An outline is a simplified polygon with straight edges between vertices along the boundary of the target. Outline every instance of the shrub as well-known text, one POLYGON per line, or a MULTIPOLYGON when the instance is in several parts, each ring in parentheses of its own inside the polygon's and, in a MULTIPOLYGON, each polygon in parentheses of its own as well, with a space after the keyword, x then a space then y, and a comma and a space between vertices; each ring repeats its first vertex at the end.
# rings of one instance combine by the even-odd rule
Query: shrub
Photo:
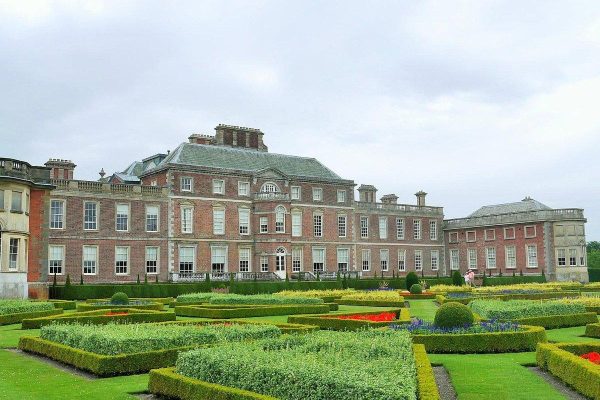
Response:
POLYGON ((409 272, 406 277, 406 290, 410 290, 411 286, 419 283, 419 278, 415 272, 409 272))
POLYGON ((306 297, 290 297, 271 295, 249 295, 227 294, 222 294, 224 295, 212 296, 209 301, 212 304, 254 304, 258 305, 287 304, 323 304, 324 302, 322 298, 306 297))
POLYGON ((120 292, 116 292, 111 298, 110 303, 117 305, 125 305, 129 304, 129 298, 126 293, 120 292))
POLYGON ((63 314, 55 316, 51 316, 25 319, 22 322, 22 329, 36 329, 56 322, 67 323, 94 324, 94 325, 107 324, 111 322, 144 323, 171 321, 175 321, 176 317, 173 312, 165 312, 118 308, 111 310, 100 310, 84 312, 80 312, 72 314, 63 314), (106 315, 110 312, 117 315, 106 315))
POLYGON ((465 283, 464 280, 459 271, 454 271, 452 274, 452 281, 454 286, 461 286, 465 283))
POLYGON ((443 304, 442 304, 436 312, 434 320, 435 325, 442 328, 449 328, 472 325, 474 321, 474 317, 472 311, 465 305, 455 302, 448 302, 443 304))
POLYGON ((205 292, 201 293, 197 292, 195 293, 191 293, 179 295, 176 300, 178 304, 193 303, 199 303, 208 302, 212 297, 217 294, 210 292, 205 292))
POLYGON ((387 291, 355 291, 348 294, 344 294, 341 299, 344 300, 361 300, 384 301, 404 301, 403 296, 397 291, 389 290, 387 291))
POLYGON ((286 290, 274 293, 275 296, 296 297, 300 296, 303 297, 326 298, 337 298, 345 296, 349 294, 357 293, 354 289, 334 289, 330 290, 309 290, 305 291, 291 290, 286 290))
POLYGON ((422 292, 422 286, 419 284, 413 284, 410 288, 410 293, 413 294, 421 294, 422 292))
POLYGON ((600 323, 591 323, 586 325, 585 337, 586 336, 591 337, 600 338, 600 323))
POLYGON ((278 328, 271 325, 247 325, 229 324, 194 326, 164 325, 130 324, 110 324, 104 325, 69 325, 57 324, 41 327, 40 338, 93 353, 108 355, 126 354, 215 343, 221 341, 230 341, 279 336, 281 332, 278 328))
POLYGON ((47 302, 34 302, 26 300, 0 299, 0 315, 5 314, 28 313, 33 312, 46 311, 55 310, 54 304, 47 302))
POLYGON ((313 314, 328 313, 330 310, 330 305, 324 304, 311 304, 297 305, 293 304, 261 305, 211 305, 205 306, 201 305, 181 306, 175 306, 175 312, 177 316, 184 316, 206 318, 240 318, 297 314, 313 314))
POLYGON ((280 398, 324 400, 369 399, 416 399, 417 389, 415 360, 409 335, 388 331, 371 330, 354 334, 338 332, 316 332, 303 335, 293 335, 276 339, 268 339, 250 343, 239 343, 217 348, 203 348, 183 353, 178 357, 176 369, 177 373, 192 378, 280 398), (272 384, 277 376, 277 385, 272 384))
POLYGON ((546 316, 575 314, 586 312, 585 306, 581 304, 570 304, 559 301, 544 301, 546 302, 527 300, 512 300, 508 301, 494 300, 474 300, 469 303, 472 311, 487 319, 513 320, 522 318, 546 316))
POLYGON ((434 285, 430 287, 429 291, 437 293, 444 293, 465 292, 471 292, 472 288, 466 285, 460 286, 450 285, 441 284, 437 285, 434 285))

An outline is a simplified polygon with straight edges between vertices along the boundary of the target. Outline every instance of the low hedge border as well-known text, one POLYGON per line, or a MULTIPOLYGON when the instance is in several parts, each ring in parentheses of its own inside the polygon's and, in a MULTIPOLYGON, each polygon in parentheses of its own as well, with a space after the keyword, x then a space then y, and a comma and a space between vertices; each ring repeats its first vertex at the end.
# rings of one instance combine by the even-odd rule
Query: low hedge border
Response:
MULTIPOLYGON (((130 301, 149 301, 157 303, 161 303, 165 305, 168 305, 176 300, 172 297, 165 297, 163 298, 129 298, 130 301)), ((110 302, 110 298, 106 298, 102 299, 88 299, 84 302, 86 303, 106 302, 110 302)))
POLYGON ((297 314, 321 314, 328 313, 330 309, 329 305, 323 304, 304 304, 302 305, 270 305, 262 306, 256 305, 240 307, 230 306, 207 307, 202 305, 192 306, 175 306, 175 315, 180 316, 221 319, 240 318, 297 314))
POLYGON ((377 322, 362 320, 352 320, 335 318, 341 316, 375 314, 376 312, 342 313, 336 314, 332 314, 325 316, 306 315, 292 316, 288 316, 288 323, 317 326, 321 329, 340 330, 347 330, 351 331, 369 328, 377 328, 386 327, 391 324, 406 323, 410 323, 410 315, 409 310, 405 308, 395 309, 388 311, 396 313, 398 320, 385 322, 377 322))
POLYGON ((415 361, 417 373, 418 400, 439 400, 440 396, 436 382, 433 370, 425 349, 425 346, 421 344, 413 344, 413 352, 415 357, 415 361))
POLYGON ((46 300, 34 300, 36 301, 45 302, 49 302, 53 304, 55 308, 59 308, 65 310, 75 310, 76 308, 76 301, 72 300, 57 300, 50 299, 46 300))
POLYGON ((324 303, 329 306, 329 310, 332 311, 338 311, 339 309, 339 304, 334 302, 330 302, 332 303, 324 303))
POLYGON ((164 312, 149 310, 128 309, 118 308, 119 309, 98 310, 68 314, 62 314, 58 316, 50 316, 23 320, 21 329, 37 329, 55 322, 90 324, 98 325, 105 324, 110 322, 147 323, 170 321, 176 321, 176 316, 174 312, 164 312), (104 314, 107 312, 122 312, 127 311, 129 315, 120 315, 108 316, 104 314))
POLYGON ((379 307, 405 307, 404 301, 390 301, 368 300, 346 300, 342 298, 334 301, 340 305, 362 306, 379 307))
POLYGON ((454 298, 439 294, 435 296, 435 301, 439 303, 440 305, 446 302, 458 302, 465 305, 474 300, 501 300, 505 301, 512 300, 540 300, 547 299, 570 298, 580 297, 579 296, 578 292, 568 291, 562 291, 558 292, 550 292, 531 294, 475 294, 471 297, 463 298, 454 298))
POLYGON ((594 364, 588 360, 580 358, 579 355, 594 351, 600 353, 600 344, 596 343, 561 343, 557 344, 543 343, 538 345, 536 353, 536 358, 537 364, 540 368, 549 372, 582 394, 593 399, 600 399, 600 366, 594 364))
POLYGON ((586 311, 590 312, 594 312, 598 314, 600 314, 600 306, 586 306, 586 311))
POLYGON ((528 326, 522 325, 523 331, 511 332, 500 332, 465 334, 441 334, 419 335, 412 335, 413 344, 423 344, 428 353, 456 353, 460 354, 479 353, 502 353, 532 351, 536 349, 537 343, 543 343, 547 342, 546 333, 544 327, 534 326, 528 326))
POLYGON ((408 292, 403 292, 400 294, 404 297, 405 301, 406 299, 410 300, 427 299, 435 299, 436 295, 435 293, 426 292, 421 294, 412 294, 408 292))
POLYGON ((194 346, 129 354, 122 354, 113 356, 96 354, 42 339, 38 337, 24 336, 19 339, 19 349, 28 352, 38 354, 92 373, 101 377, 108 376, 124 375, 147 372, 155 368, 174 366, 179 352, 193 349, 194 346))
POLYGON ((524 318, 512 320, 512 322, 524 325, 540 326, 548 329, 552 329, 577 326, 583 326, 592 323, 598 323, 598 318, 596 312, 588 312, 585 313, 544 316, 524 318))
POLYGON ((77 311, 84 311, 103 310, 112 309, 125 308, 143 310, 149 310, 162 311, 164 308, 164 304, 155 302, 141 305, 129 304, 120 306, 111 304, 102 305, 91 303, 81 303, 77 305, 77 311))
POLYGON ((63 314, 63 309, 59 308, 58 309, 42 311, 21 313, 5 314, 0 314, 0 325, 4 325, 20 323, 25 319, 41 317, 63 314))
POLYGON ((173 398, 183 400, 209 399, 224 400, 276 400, 276 398, 244 390, 211 383, 187 377, 176 373, 174 368, 163 368, 161 369, 154 369, 150 371, 148 387, 150 392, 162 397, 173 398))
POLYGON ((600 338, 600 323, 590 323, 592 324, 587 324, 586 327, 585 336, 597 338, 600 338))
POLYGON ((225 323, 248 324, 260 324, 273 325, 279 328, 282 332, 282 334, 295 334, 306 333, 320 329, 316 326, 299 324, 285 323, 278 323, 266 321, 255 321, 232 319, 211 319, 213 320, 195 321, 191 320, 185 321, 179 321, 158 323, 162 325, 166 324, 179 325, 199 325, 210 324, 225 323))

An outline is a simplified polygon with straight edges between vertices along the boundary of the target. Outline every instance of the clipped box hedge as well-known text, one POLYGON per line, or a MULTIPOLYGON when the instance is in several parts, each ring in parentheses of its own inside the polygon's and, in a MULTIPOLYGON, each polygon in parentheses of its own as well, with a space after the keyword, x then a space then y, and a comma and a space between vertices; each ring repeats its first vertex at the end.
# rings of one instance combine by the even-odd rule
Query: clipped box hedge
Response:
POLYGON ((202 305, 176 306, 175 311, 176 315, 181 316, 207 318, 217 318, 224 319, 282 315, 297 314, 319 314, 328 313, 330 309, 329 305, 323 304, 303 304, 301 305, 236 305, 232 306, 224 305, 202 305))
POLYGON ((306 333, 318 330, 319 328, 315 326, 299 324, 272 322, 246 320, 230 319, 210 319, 212 320, 196 321, 192 320, 180 321, 171 321, 157 324, 160 325, 203 325, 208 324, 233 323, 243 325, 243 324, 264 325, 273 325, 280 329, 283 334, 293 334, 306 333))
POLYGON ((175 365, 178 353, 182 351, 189 350, 194 347, 187 347, 171 349, 151 351, 141 353, 112 355, 102 355, 85 351, 36 337, 24 336, 19 339, 19 349, 28 352, 41 355, 92 373, 101 377, 132 374, 147 372, 152 369, 166 367, 175 365))
MULTIPOLYGON (((129 301, 147 301, 164 304, 164 305, 168 305, 176 299, 172 297, 165 297, 163 298, 129 298, 129 301)), ((103 299, 87 299, 86 298, 85 303, 93 303, 106 302, 110 302, 110 298, 105 298, 103 299)))
POLYGON ((596 343, 562 343, 556 344, 542 343, 537 346, 536 357, 537 365, 542 369, 549 372, 585 396, 596 400, 600 399, 600 366, 580 357, 580 355, 590 352, 600 352, 600 344, 596 343))
POLYGON ((362 306, 379 307, 405 307, 404 301, 389 301, 367 300, 357 300, 347 299, 342 298, 334 301, 340 305, 362 306))
POLYGON ((536 349, 537 343, 543 343, 547 342, 546 332, 543 327, 522 325, 523 331, 462 334, 444 334, 412 335, 413 344, 423 344, 428 353, 457 353, 461 354, 476 353, 502 353, 532 351, 536 349))
POLYGON ((174 312, 167 312, 148 310, 143 310, 124 308, 99 310, 69 314, 65 314, 28 319, 23 319, 21 329, 37 329, 43 326, 51 324, 55 322, 68 323, 93 324, 95 325, 106 324, 110 322, 133 323, 146 323, 170 321, 176 321, 176 316, 174 312), (114 315, 112 316, 104 315, 108 312, 125 312, 129 315, 114 315))
POLYGON ((51 310, 37 311, 17 313, 7 314, 0 314, 0 325, 4 325, 20 323, 25 319, 49 316, 63 314, 63 309, 55 309, 51 310))
POLYGON ((310 315, 302 315, 294 316, 290 315, 288 318, 288 323, 318 326, 320 329, 337 330, 347 330, 351 331, 369 328, 377 328, 386 327, 394 323, 410 323, 410 315, 409 310, 405 308, 397 309, 389 310, 389 312, 393 312, 397 315, 397 320, 384 322, 378 322, 363 320, 340 319, 335 317, 357 315, 366 315, 375 314, 378 312, 367 312, 347 313, 331 314, 326 316, 310 315))
POLYGON ((597 338, 600 338, 600 323, 591 323, 586 325, 586 327, 585 336, 597 338))
POLYGON ((421 344, 413 344, 413 351, 415 359, 415 363, 417 372, 418 398, 420 400, 439 400, 440 396, 432 367, 426 352, 425 346, 421 344))
POLYGON ((44 302, 48 302, 53 304, 55 308, 60 308, 64 310, 75 310, 76 308, 76 301, 72 300, 56 300, 50 299, 48 300, 36 300, 37 303, 37 301, 44 302))
POLYGON ((164 308, 164 304, 156 302, 152 302, 147 304, 133 304, 121 305, 107 304, 87 303, 83 303, 77 304, 77 311, 81 312, 82 311, 105 310, 116 309, 123 309, 127 308, 131 309, 148 310, 162 311, 164 308))
POLYGON ((541 326, 547 329, 552 329, 577 326, 582 326, 598 322, 598 318, 596 312, 587 312, 583 313, 560 315, 544 316, 523 318, 512 320, 512 322, 525 325, 541 326))
POLYGON ((402 292, 401 295, 406 299, 418 300, 419 299, 435 299, 436 295, 435 293, 430 292, 426 292, 419 294, 413 294, 409 292, 402 292))

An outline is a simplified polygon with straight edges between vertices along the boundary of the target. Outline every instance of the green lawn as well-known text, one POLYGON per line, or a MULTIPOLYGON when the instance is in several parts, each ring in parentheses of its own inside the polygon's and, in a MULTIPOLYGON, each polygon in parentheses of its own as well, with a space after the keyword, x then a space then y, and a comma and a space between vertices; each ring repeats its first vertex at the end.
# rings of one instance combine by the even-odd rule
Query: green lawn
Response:
POLYGON ((409 300, 410 310, 411 317, 416 317, 425 321, 433 321, 438 307, 436 303, 432 300, 425 300, 409 300))
POLYGON ((586 326, 577 326, 579 327, 574 327, 557 329, 547 330, 547 336, 549 341, 554 342, 596 342, 600 341, 600 339, 588 337, 583 336, 585 332, 586 326))

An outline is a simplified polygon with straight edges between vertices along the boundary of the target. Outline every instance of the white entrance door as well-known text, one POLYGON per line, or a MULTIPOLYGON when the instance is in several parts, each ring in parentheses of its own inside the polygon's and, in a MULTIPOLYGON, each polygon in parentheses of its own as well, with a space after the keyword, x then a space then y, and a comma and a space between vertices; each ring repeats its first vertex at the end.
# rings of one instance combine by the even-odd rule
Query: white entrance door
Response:
POLYGON ((281 247, 276 250, 275 267, 275 272, 281 279, 285 279, 286 275, 286 252, 285 248, 281 247))

